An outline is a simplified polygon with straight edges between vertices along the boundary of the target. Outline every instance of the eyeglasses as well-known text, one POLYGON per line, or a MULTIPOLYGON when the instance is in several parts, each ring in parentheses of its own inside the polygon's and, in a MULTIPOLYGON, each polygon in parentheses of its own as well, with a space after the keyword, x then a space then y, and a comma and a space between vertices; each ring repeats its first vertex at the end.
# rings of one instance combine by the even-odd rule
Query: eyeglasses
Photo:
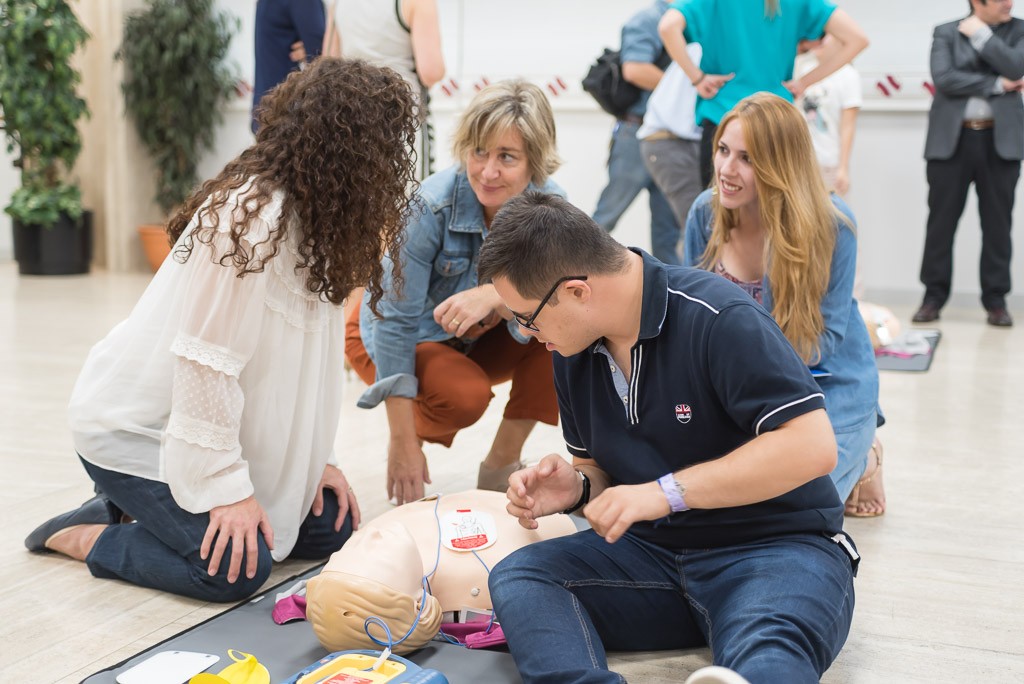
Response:
POLYGON ((572 276, 566 276, 557 280, 545 296, 541 300, 539 305, 530 316, 526 317, 516 312, 512 312, 513 317, 520 326, 532 332, 539 332, 539 329, 533 325, 534 321, 561 284, 567 281, 574 280, 587 280, 587 275, 576 275, 572 276))

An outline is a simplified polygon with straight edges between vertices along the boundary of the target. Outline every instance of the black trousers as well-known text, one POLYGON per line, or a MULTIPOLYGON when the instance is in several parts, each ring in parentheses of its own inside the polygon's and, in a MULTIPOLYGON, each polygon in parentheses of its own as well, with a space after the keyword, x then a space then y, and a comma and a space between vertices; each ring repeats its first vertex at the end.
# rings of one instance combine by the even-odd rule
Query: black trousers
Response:
POLYGON ((931 160, 927 161, 928 198, 929 212, 920 278, 926 289, 923 300, 943 306, 950 295, 952 277, 954 236, 965 205, 970 184, 974 183, 978 201, 982 236, 980 267, 981 302, 986 309, 1005 308, 1005 295, 1011 290, 1011 242, 1012 212, 1021 163, 1017 160, 1003 160, 995 152, 993 129, 979 131, 963 129, 955 154, 949 160, 931 160))

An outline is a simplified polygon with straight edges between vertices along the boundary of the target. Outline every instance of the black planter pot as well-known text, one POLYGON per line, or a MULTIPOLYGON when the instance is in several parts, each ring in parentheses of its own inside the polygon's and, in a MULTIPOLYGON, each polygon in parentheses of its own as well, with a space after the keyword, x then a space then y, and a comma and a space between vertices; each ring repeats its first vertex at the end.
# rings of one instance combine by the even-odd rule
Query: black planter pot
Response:
POLYGON ((52 228, 46 228, 31 224, 23 224, 17 220, 13 220, 14 256, 19 266, 19 273, 23 275, 63 275, 88 273, 93 251, 92 211, 85 211, 77 222, 64 214, 52 228))

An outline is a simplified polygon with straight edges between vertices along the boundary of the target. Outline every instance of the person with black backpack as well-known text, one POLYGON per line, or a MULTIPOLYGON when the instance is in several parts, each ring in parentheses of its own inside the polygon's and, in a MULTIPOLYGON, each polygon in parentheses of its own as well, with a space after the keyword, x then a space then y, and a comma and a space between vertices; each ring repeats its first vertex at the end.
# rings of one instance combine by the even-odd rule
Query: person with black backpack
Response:
POLYGON ((681 227, 669 203, 646 170, 636 134, 643 121, 648 96, 661 79, 664 67, 670 62, 658 33, 658 22, 670 4, 665 0, 656 0, 653 4, 632 16, 622 28, 621 48, 618 54, 607 49, 584 81, 584 88, 593 95, 602 107, 617 118, 613 131, 608 163, 609 182, 601 193, 592 219, 609 233, 640 192, 646 189, 648 193, 651 218, 651 252, 658 259, 667 264, 680 264, 679 250, 681 227))

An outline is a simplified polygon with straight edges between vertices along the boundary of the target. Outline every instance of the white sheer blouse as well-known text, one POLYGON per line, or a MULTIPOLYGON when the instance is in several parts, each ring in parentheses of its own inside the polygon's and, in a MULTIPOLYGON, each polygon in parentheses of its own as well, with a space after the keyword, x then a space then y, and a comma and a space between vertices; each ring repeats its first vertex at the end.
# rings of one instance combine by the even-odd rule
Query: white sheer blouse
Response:
MULTIPOLYGON (((226 231, 248 189, 237 190, 220 213, 220 226, 211 246, 197 242, 186 264, 167 259, 127 319, 91 350, 71 397, 69 412, 75 446, 82 458, 102 468, 167 483, 178 505, 195 514, 254 495, 268 515, 275 534, 274 559, 281 560, 291 552, 301 524, 309 511, 325 466, 334 462, 332 449, 340 415, 343 379, 343 310, 305 289, 305 271, 295 273, 297 230, 292 230, 263 271, 238 278, 235 267, 214 261, 230 244, 226 231)), ((279 192, 250 224, 245 238, 251 246, 262 242, 281 219, 282 196, 279 192)), ((195 217, 183 237, 195 227, 195 217)))

